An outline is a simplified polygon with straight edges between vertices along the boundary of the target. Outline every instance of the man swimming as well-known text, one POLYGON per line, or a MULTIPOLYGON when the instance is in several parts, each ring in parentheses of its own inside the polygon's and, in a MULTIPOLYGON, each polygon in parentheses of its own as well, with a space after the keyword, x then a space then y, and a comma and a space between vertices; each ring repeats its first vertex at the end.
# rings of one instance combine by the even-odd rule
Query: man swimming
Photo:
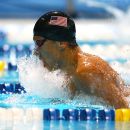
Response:
POLYGON ((124 87, 124 83, 117 73, 117 72, 112 69, 107 62, 96 56, 82 52, 77 43, 76 42, 75 34, 76 34, 75 24, 74 22, 69 16, 62 12, 58 11, 53 11, 45 14, 39 18, 34 27, 34 34, 33 39, 36 45, 35 52, 36 55, 43 61, 44 65, 48 70, 52 71, 56 69, 60 69, 61 71, 65 72, 67 76, 70 80, 71 81, 68 87, 70 91, 72 96, 74 96, 77 91, 82 91, 87 94, 90 95, 94 95, 103 99, 110 105, 115 107, 116 108, 128 108, 129 106, 128 101, 127 103, 126 97, 130 94, 128 88, 124 87))

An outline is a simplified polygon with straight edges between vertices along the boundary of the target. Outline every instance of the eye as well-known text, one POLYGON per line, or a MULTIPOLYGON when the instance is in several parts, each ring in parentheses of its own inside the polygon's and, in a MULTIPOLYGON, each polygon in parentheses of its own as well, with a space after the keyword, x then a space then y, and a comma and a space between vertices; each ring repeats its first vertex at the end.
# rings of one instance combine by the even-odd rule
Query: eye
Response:
POLYGON ((42 39, 44 40, 36 40, 34 41, 36 46, 41 47, 43 44, 44 46, 44 42, 45 43, 47 39, 42 39))

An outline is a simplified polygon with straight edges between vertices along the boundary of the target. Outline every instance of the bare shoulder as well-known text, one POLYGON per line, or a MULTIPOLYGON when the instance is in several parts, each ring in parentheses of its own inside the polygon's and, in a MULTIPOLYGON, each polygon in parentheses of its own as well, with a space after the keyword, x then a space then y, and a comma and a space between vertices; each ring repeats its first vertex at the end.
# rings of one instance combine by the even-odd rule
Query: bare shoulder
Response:
POLYGON ((78 56, 78 63, 76 71, 78 74, 82 74, 87 72, 88 73, 97 73, 97 74, 101 73, 99 74, 104 73, 109 73, 107 72, 112 73, 110 72, 114 73, 115 72, 106 61, 105 61, 99 57, 97 56, 85 53, 79 53, 78 56))

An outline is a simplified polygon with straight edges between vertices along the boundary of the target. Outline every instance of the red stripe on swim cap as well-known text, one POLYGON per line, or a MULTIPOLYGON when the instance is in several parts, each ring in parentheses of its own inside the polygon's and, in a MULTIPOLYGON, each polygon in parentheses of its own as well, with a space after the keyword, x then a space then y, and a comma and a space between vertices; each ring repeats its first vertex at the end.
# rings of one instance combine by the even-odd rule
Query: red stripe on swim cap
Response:
POLYGON ((56 25, 64 27, 67 27, 67 18, 66 17, 58 16, 51 16, 51 18, 49 24, 52 25, 56 25))

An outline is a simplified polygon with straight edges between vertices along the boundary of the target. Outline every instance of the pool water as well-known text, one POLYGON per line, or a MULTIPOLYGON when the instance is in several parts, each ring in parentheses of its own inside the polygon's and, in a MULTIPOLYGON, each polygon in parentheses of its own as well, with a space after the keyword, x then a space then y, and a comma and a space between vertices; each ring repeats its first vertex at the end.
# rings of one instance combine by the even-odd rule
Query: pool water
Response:
POLYGON ((95 130, 93 129, 98 130, 129 130, 130 124, 127 122, 102 122, 104 121, 99 122, 87 121, 88 122, 84 121, 45 121, 41 122, 35 122, 31 123, 29 122, 25 124, 25 123, 18 122, 14 122, 13 127, 11 127, 11 124, 6 124, 6 128, 3 122, 0 123, 0 128, 3 130, 17 130, 15 129, 20 130, 24 130, 22 129, 27 130, 75 130, 79 129, 86 130, 95 130))
MULTIPOLYGON (((116 124, 113 122, 99 122, 87 121, 89 122, 83 121, 44 121, 42 122, 36 122, 30 123, 32 122, 23 123, 19 122, 15 122, 11 124, 11 122, 6 122, 6 126, 3 121, 2 123, 1 121, 0 125, 0 129, 5 130, 5 129, 8 130, 16 130, 14 129, 20 130, 24 130, 22 129, 27 130, 75 130, 79 129, 88 130, 95 130, 93 129, 100 130, 111 130, 109 129, 114 130, 116 129, 116 124)), ((123 126, 118 129, 119 130, 121 130, 124 127, 124 128, 125 129, 123 130, 127 130, 126 128, 129 128, 127 123, 124 123, 125 125, 125 127, 123 125, 123 123, 121 123, 120 122, 120 126, 123 126), (127 124, 127 127, 126 126, 127 124)))
MULTIPOLYGON (((130 122, 126 122, 104 121, 96 120, 94 121, 89 120, 87 121, 83 121, 77 120, 79 121, 72 120, 68 121, 62 120, 53 120, 49 121, 45 120, 40 120, 26 121, 26 116, 23 115, 24 118, 22 120, 16 119, 8 120, 3 116, 4 117, 0 117, 0 129, 3 130, 41 130, 45 129, 46 130, 77 130, 81 129, 86 130, 95 130, 93 129, 100 130, 129 130, 130 126, 130 122)), ((34 108, 44 109, 51 108, 59 109, 61 111, 64 109, 86 109, 86 108, 98 110, 108 108, 108 106, 100 103, 93 104, 95 103, 93 101, 92 104, 88 104, 91 103, 86 101, 80 98, 76 98, 73 100, 56 98, 50 97, 51 98, 46 98, 30 93, 26 92, 28 93, 17 94, 13 93, 4 94, 0 94, 0 107, 8 109, 15 108, 25 109, 34 108)), ((97 55, 109 62, 112 67, 119 73, 125 82, 126 84, 130 84, 130 78, 129 80, 130 72, 129 68, 130 64, 130 48, 129 44, 119 43, 118 43, 111 41, 89 41, 87 42, 79 42, 81 49, 85 52, 97 55)), ((2 72, 0 79, 0 83, 10 83, 15 84, 19 82, 19 75, 18 71, 13 70, 9 71, 7 68, 6 71, 2 72)), ((4 59, 6 62, 11 59, 11 62, 13 62, 12 57, 13 57, 17 59, 17 55, 14 55, 10 58, 4 59)), ((20 51, 20 58, 24 54, 25 54, 25 50, 23 54, 20 51)), ((93 98, 91 97, 87 98, 88 99, 93 98)), ((3 108, 0 112, 3 111, 3 108)))

